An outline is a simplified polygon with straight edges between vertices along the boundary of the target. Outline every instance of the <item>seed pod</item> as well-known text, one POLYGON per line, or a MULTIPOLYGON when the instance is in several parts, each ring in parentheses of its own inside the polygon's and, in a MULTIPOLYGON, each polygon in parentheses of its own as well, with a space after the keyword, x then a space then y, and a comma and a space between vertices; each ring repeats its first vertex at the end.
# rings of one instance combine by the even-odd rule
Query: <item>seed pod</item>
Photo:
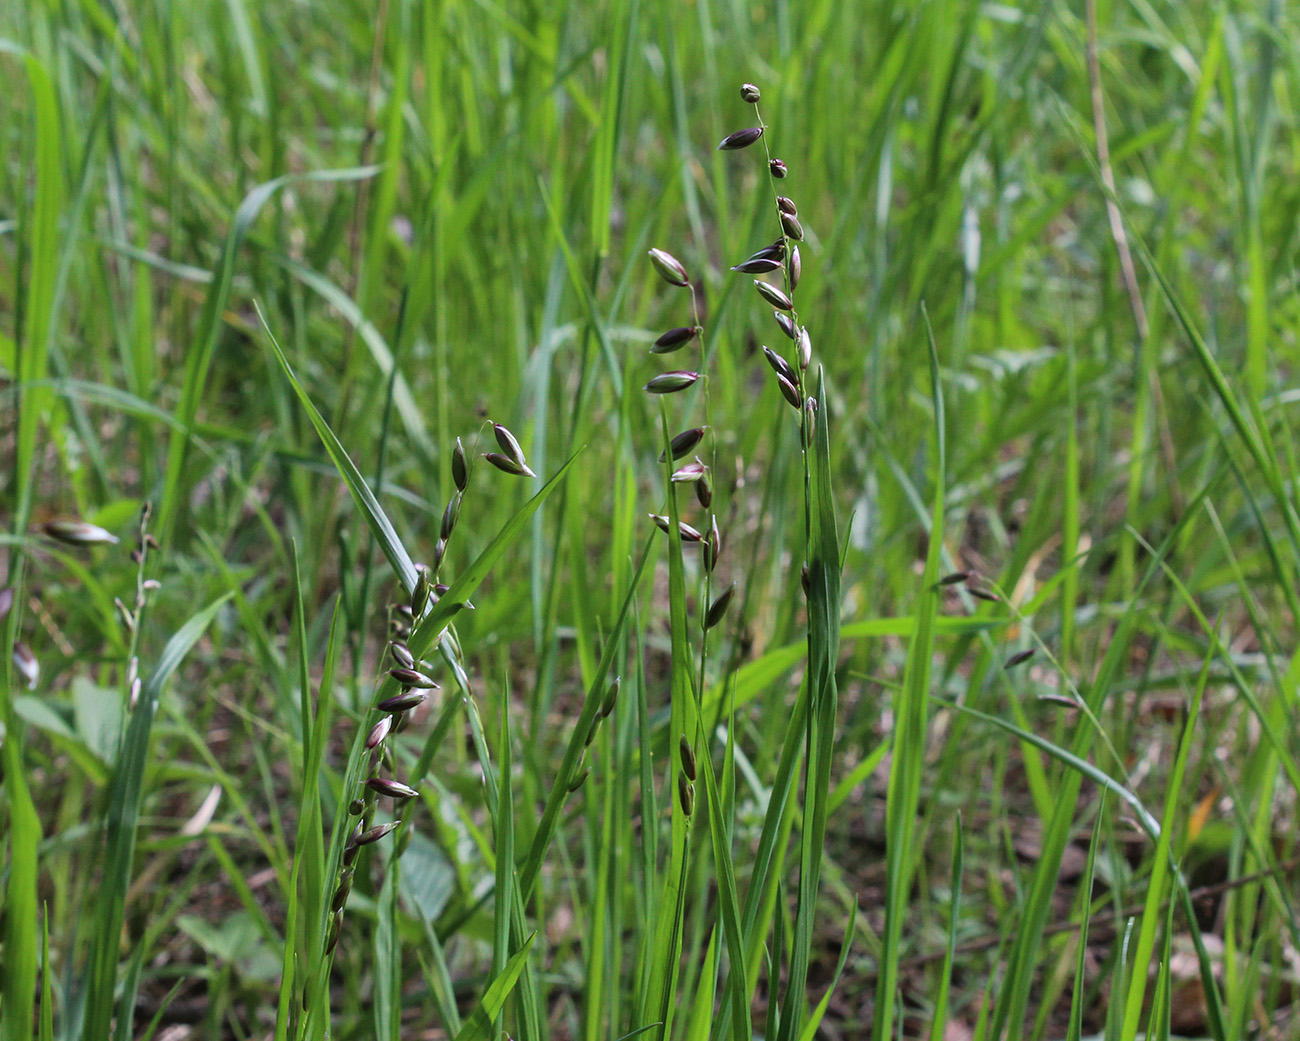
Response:
POLYGON ((715 599, 707 610, 704 627, 706 631, 711 629, 721 622, 727 611, 735 593, 735 583, 733 582, 726 590, 715 599))
POLYGON ((27 682, 27 688, 30 690, 35 688, 39 679, 40 665, 34 654, 26 644, 21 641, 15 641, 12 653, 12 660, 19 672, 27 682))
POLYGON ((693 815, 695 796, 694 786, 683 773, 678 775, 678 785, 679 803, 685 816, 689 818, 693 815))
POLYGON ((793 309, 793 303, 781 289, 759 279, 754 279, 754 285, 759 294, 773 306, 782 311, 789 311, 793 309))
POLYGON ((686 270, 680 261, 665 251, 658 249, 649 249, 649 253, 653 266, 663 279, 671 285, 679 287, 688 287, 690 283, 686 270))
POLYGON ((784 179, 788 174, 788 170, 786 165, 781 159, 771 159, 769 162, 769 169, 771 176, 777 179, 784 179))
POLYGON ((367 787, 380 795, 402 800, 412 798, 418 795, 418 791, 411 787, 397 781, 375 777, 367 780, 367 787))
POLYGON ((740 89, 740 93, 742 100, 752 104, 757 104, 761 97, 761 94, 758 87, 751 83, 743 83, 740 89))
POLYGON ((693 371, 676 370, 659 374, 650 380, 643 388, 646 392, 658 394, 674 393, 688 388, 701 378, 701 374, 693 371))
POLYGON ((603 719, 609 716, 615 707, 620 685, 620 679, 616 678, 609 686, 606 692, 599 711, 599 717, 603 719))
POLYGON ((801 395, 799 390, 794 383, 782 375, 778 375, 777 380, 782 393, 791 406, 797 409, 801 409, 803 404, 801 395))
POLYGON ((801 567, 801 584, 806 598, 811 595, 811 577, 808 565, 805 562, 801 567))
POLYGON ((778 354, 765 344, 762 349, 769 364, 777 375, 785 378, 792 383, 797 382, 797 377, 792 367, 778 354))
MULTIPOLYGON (((672 459, 676 460, 692 451, 701 441, 706 430, 702 426, 686 430, 673 437, 670 443, 670 448, 672 459)), ((663 463, 667 460, 665 453, 661 452, 659 458, 659 463, 663 463)))
POLYGON ((664 333, 655 341, 650 350, 652 354, 663 354, 670 353, 679 349, 689 342, 703 330, 698 326, 675 327, 664 333))
POLYGON ((810 364, 812 351, 810 337, 805 326, 799 330, 798 345, 798 349, 800 365, 801 369, 806 370, 810 364))
POLYGON ((791 252, 787 268, 787 275, 789 279, 789 284, 792 291, 797 287, 801 277, 801 257, 799 249, 796 245, 791 252))
POLYGON ((781 213, 781 222, 783 229, 788 237, 794 240, 802 240, 805 236, 801 225, 797 217, 787 213, 781 213))
POLYGON ((58 541, 77 546, 104 544, 116 544, 119 540, 105 529, 83 521, 67 518, 56 518, 42 525, 42 530, 50 537, 58 541))
POLYGON ((721 554, 722 544, 716 516, 711 519, 710 530, 704 545, 704 562, 708 572, 712 573, 721 554))
POLYGON ((372 750, 382 743, 391 730, 393 718, 391 715, 385 715, 372 727, 367 736, 365 746, 368 750, 372 750))
POLYGON ((799 335, 798 329, 790 316, 780 311, 775 311, 774 315, 783 332, 792 340, 797 340, 799 335))
POLYGON ((458 491, 463 493, 467 489, 468 479, 467 458, 461 438, 457 437, 452 456, 452 473, 454 483, 458 491))
POLYGON ((396 668, 389 671, 389 675, 400 684, 407 687, 413 687, 427 690, 438 689, 440 685, 427 675, 413 668, 396 668))
POLYGON ((1035 648, 1029 648, 1014 654, 1008 658, 1004 664, 1004 669, 1011 669, 1027 661, 1035 654, 1035 648))
POLYGON ((758 141, 763 134, 765 128, 759 127, 738 130, 730 134, 717 146, 717 150, 736 150, 746 148, 758 141))
POLYGON ((399 666, 403 668, 413 669, 415 666, 415 660, 406 644, 400 641, 393 641, 390 645, 390 653, 399 666))
POLYGON ((752 273, 756 274, 767 273, 777 270, 781 267, 781 262, 773 258, 750 259, 732 267, 731 270, 743 273, 752 273))
POLYGON ((700 479, 694 483, 695 491, 697 500, 702 508, 707 510, 711 507, 712 501, 712 487, 710 479, 707 472, 700 479))
POLYGON ((440 534, 443 541, 449 540, 450 536, 454 530, 459 517, 462 499, 461 492, 456 492, 446 506, 442 517, 440 534))
POLYGON ((778 195, 776 199, 779 212, 790 216, 797 216, 797 208, 795 203, 789 197, 778 195))
POLYGON ((682 770, 688 780, 693 781, 697 778, 697 765, 694 750, 686 737, 683 733, 679 739, 679 753, 682 770))
POLYGON ((380 701, 376 706, 379 711, 392 714, 407 712, 423 703, 429 696, 426 690, 415 690, 407 689, 398 694, 380 701))
POLYGON ((359 847, 377 842, 395 830, 401 823, 400 819, 370 828, 357 837, 355 845, 359 847))
MULTIPOLYGON (((492 465, 503 472, 515 476, 523 476, 536 477, 535 473, 525 464, 517 462, 505 455, 494 453, 487 453, 484 458, 492 465)), ((434 560, 438 560, 437 553, 434 560)))
POLYGON ((672 474, 670 480, 675 483, 692 483, 700 481, 705 475, 707 468, 697 457, 695 461, 680 468, 672 474))
POLYGON ((573 778, 568 784, 567 789, 568 793, 575 793, 584 785, 591 772, 591 767, 586 767, 573 778))

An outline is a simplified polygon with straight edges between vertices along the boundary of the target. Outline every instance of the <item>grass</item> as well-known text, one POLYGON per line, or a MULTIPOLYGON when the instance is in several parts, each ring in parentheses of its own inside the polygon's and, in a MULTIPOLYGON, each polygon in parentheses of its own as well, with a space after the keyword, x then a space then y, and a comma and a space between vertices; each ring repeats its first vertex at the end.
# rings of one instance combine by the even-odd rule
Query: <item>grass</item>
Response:
POLYGON ((1297 15, 1282 4, 789 4, 603 5, 158 3, 0 6, 0 64, 14 104, 0 107, 0 418, 4 639, 0 1035, 8 1039, 211 1038, 841 1038, 1297 1037, 1300 533, 1295 443, 1297 15), (450 586, 407 637, 442 689, 386 742, 381 774, 420 790, 406 803, 367 802, 366 821, 403 820, 379 842, 348 852, 376 703, 399 691, 388 655, 390 605, 408 603, 460 485, 456 438, 469 458, 463 504, 434 579, 450 586), (728 271, 780 232, 774 192, 797 202, 803 277, 728 271), (811 368, 749 285, 756 276, 792 292, 811 368), (118 546, 59 544, 40 525, 64 515, 115 533, 118 546), (536 477, 499 473, 492 421, 513 430, 536 477), (761 120, 738 95, 743 80, 761 87, 762 143, 720 152, 716 142, 761 120), (668 287, 645 257, 658 247, 681 260, 693 291, 668 287), (641 388, 671 368, 704 373, 690 390, 656 397, 641 388), (711 502, 669 475, 698 456, 708 468, 711 502), (694 323, 703 332, 663 358, 647 349, 666 330, 694 323), (712 571, 680 523, 722 539, 712 571), (41 665, 31 690, 9 651, 20 641, 41 665), (674 436, 701 427, 688 456, 656 461, 674 436), (763 343, 798 374, 783 394, 763 343), (336 948, 332 901, 352 855, 336 948), (133 561, 144 504, 155 548, 133 561), (704 616, 734 582, 733 600, 711 629, 704 616))

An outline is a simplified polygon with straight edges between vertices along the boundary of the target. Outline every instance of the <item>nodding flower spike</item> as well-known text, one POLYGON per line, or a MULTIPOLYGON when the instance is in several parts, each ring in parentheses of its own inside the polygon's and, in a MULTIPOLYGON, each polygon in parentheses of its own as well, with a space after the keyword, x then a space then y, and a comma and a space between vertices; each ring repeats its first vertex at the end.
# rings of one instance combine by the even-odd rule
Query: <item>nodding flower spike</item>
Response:
POLYGON ((669 253, 661 249, 653 248, 648 251, 653 266, 663 279, 671 285, 678 287, 687 287, 691 284, 685 268, 683 264, 669 253))
POLYGON ((45 523, 41 528, 47 536, 70 545, 80 546, 102 544, 116 544, 119 540, 105 529, 83 521, 65 518, 58 518, 45 523))
POLYGON ((717 146, 717 150, 736 150, 748 147, 758 141, 763 136, 764 128, 760 127, 741 129, 730 134, 717 146))

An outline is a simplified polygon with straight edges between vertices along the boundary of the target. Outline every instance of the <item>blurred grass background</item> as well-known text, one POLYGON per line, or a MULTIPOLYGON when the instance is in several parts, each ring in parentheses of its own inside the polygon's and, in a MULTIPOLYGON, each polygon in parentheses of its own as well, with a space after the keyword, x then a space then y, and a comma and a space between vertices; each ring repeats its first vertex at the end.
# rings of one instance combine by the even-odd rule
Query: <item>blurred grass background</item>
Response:
MULTIPOLYGON (((1242 1037, 1284 1020, 1296 1000, 1297 577, 1296 454, 1297 14, 1281 2, 1097 2, 1094 79, 1085 10, 1063 3, 577 3, 0 0, 4 94, 0 112, 0 442, 7 584, 20 591, 6 635, 33 648, 42 676, 30 693, 7 655, 5 790, 11 839, 5 910, 5 1035, 19 1037, 41 929, 49 929, 51 1036, 81 1037, 104 823, 119 762, 128 643, 112 599, 132 600, 137 572, 126 551, 142 501, 154 503, 156 591, 137 635, 147 662, 203 607, 228 594, 165 692, 143 770, 138 845, 124 885, 125 929, 107 958, 139 978, 138 1029, 156 1012, 200 1037, 263 1037, 273 1029, 299 798, 299 659, 318 683, 335 631, 339 666, 320 700, 338 714, 320 777, 331 822, 355 709, 370 700, 395 582, 278 365, 253 304, 416 559, 429 559, 449 494, 454 437, 492 451, 486 418, 512 428, 542 481, 585 445, 565 480, 486 580, 456 628, 494 746, 508 707, 523 851, 663 495, 657 403, 639 390, 664 365, 645 350, 662 330, 690 320, 645 261, 648 247, 667 248, 703 281, 725 581, 740 586, 708 678, 746 664, 735 705, 732 841, 742 893, 799 677, 804 539, 798 434, 758 350, 780 332, 728 269, 775 232, 761 161, 713 150, 752 117, 737 88, 753 81, 807 235, 798 305, 827 378, 834 488, 844 552, 839 721, 810 992, 818 999, 851 943, 821 1036, 859 1037, 879 1022, 881 965, 899 967, 896 1026, 906 1038, 1134 1036, 1142 1000, 1127 938, 1159 916, 1150 1031, 1242 1037), (908 914, 898 941, 883 951, 889 745, 942 475, 942 571, 973 570, 999 603, 945 588, 939 614, 991 623, 936 635, 930 692, 1021 729, 936 705, 926 727, 908 914), (1024 734, 1089 759, 1164 823, 1174 859, 1202 894, 1189 924, 1130 809, 1024 734), (60 514, 94 520, 123 538, 122 547, 73 552, 36 537, 34 525, 60 514), (946 419, 940 476, 922 304, 934 333, 946 419), (1223 1009, 1177 958, 1203 930, 1223 1009), (1100 167, 1094 89, 1103 100, 1115 215, 1100 167), (305 606, 296 642, 294 544, 305 606), (1088 945, 1072 928, 1095 897, 1088 945), (1010 654, 1033 646, 1031 663, 1003 671, 1010 654), (1135 261, 1125 276, 1118 226, 1135 261)), ((619 1037, 641 1026, 618 981, 639 987, 656 853, 643 854, 643 753, 666 740, 667 564, 656 559, 634 604, 619 713, 581 797, 569 802, 532 906, 533 1028, 554 1037, 619 1037), (592 1005, 593 964, 608 973, 592 1005)), ((451 1005, 467 1015, 493 974, 492 847, 476 753, 455 722, 430 772, 406 866, 395 981, 403 1037, 440 1036, 451 1005)), ((377 884, 353 896, 331 997, 335 1037, 375 1037, 377 884)), ((453 577, 492 540, 530 491, 477 466, 447 566, 453 577)), ((686 890, 686 965, 706 960, 717 875, 702 853, 686 890)), ((688 968, 677 1036, 710 1030, 713 1005, 688 968)), ((772 989, 752 981, 758 1034, 772 989)))

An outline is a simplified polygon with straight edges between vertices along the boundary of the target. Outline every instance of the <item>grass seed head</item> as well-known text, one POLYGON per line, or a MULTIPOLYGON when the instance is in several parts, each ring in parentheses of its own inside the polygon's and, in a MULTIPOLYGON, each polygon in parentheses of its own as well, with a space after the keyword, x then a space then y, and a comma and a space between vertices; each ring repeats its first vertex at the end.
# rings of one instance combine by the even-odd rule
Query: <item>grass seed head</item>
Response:
POLYGON ((455 485, 459 492, 463 493, 467 489, 468 477, 467 458, 461 438, 457 436, 452 456, 452 474, 455 485))
POLYGON ((785 179, 788 174, 788 169, 785 163, 781 159, 774 158, 769 161, 769 170, 772 177, 776 179, 785 179))
POLYGON ((782 311, 792 311, 793 303, 782 290, 760 279, 754 279, 754 285, 759 294, 773 306, 782 311))
POLYGON ((615 678, 609 686, 604 696, 599 713, 601 719, 607 718, 612 712, 616 704, 620 685, 620 678, 615 678))
POLYGON ((385 715, 372 727, 367 736, 365 746, 369 750, 373 750, 385 740, 391 730, 393 718, 391 715, 385 715))
POLYGON ((778 374, 777 378, 779 386, 784 397, 791 406, 796 409, 801 409, 803 404, 801 393, 795 384, 784 376, 778 374))
POLYGON ((697 765, 694 750, 685 734, 681 734, 679 738, 679 753, 682 771, 691 782, 697 778, 697 765))
POLYGON ((800 241, 804 238, 804 232, 798 218, 788 213, 781 212, 781 223, 786 235, 793 240, 800 241))
POLYGON ((423 703, 429 696, 427 691, 408 689, 379 702, 375 707, 380 711, 394 715, 407 712, 423 703))
POLYGON ((774 315, 783 332, 792 340, 797 340, 799 335, 798 329, 793 319, 789 315, 779 311, 775 311, 774 315))
POLYGON ((783 196, 777 196, 776 202, 780 213, 792 216, 797 216, 797 206, 789 197, 783 196))
POLYGON ((751 146, 762 137, 765 128, 759 127, 753 127, 740 130, 730 134, 717 146, 717 150, 738 150, 751 146))
POLYGON ((678 775, 678 789, 679 803, 685 816, 689 818, 693 815, 695 803, 695 790, 694 785, 683 773, 678 775))
POLYGON ((734 596, 736 587, 734 581, 728 588, 715 599, 708 609, 705 620, 705 631, 711 629, 721 622, 725 616, 734 596))
POLYGON ((761 97, 761 93, 758 87, 751 83, 743 83, 740 89, 741 99, 751 104, 757 104, 761 97))
POLYGON ((1028 648, 1011 655, 1006 661, 1004 665, 1004 669, 1011 669, 1026 662, 1034 656, 1035 648, 1028 648))
POLYGON ((649 393, 662 394, 679 392, 690 387, 700 379, 702 374, 697 372, 682 370, 674 370, 657 375, 644 385, 643 389, 649 393))
POLYGON ((652 248, 648 252, 655 269, 666 282, 677 287, 688 287, 690 283, 688 275, 684 265, 671 254, 661 249, 652 248))
POLYGON ((700 481, 706 475, 707 467, 698 457, 694 461, 676 470, 671 476, 671 481, 675 483, 692 483, 700 481))
POLYGON ((762 257, 758 258, 752 258, 732 267, 731 270, 743 273, 761 274, 778 270, 781 266, 781 261, 770 257, 762 257))
POLYGON ((399 667, 411 669, 415 668, 415 661, 414 657, 405 643, 400 641, 393 641, 390 645, 390 652, 394 660, 398 663, 399 667))
POLYGON ((443 541, 447 541, 454 530, 459 517, 462 500, 462 494, 458 492, 452 496, 446 507, 442 516, 440 534, 443 541))
POLYGON ((670 329, 655 340, 650 350, 652 354, 665 354, 678 350, 687 344, 701 332, 700 326, 687 326, 670 329))
POLYGON ((525 464, 517 461, 503 454, 495 453, 488 453, 484 456, 490 464, 503 472, 513 476, 525 476, 534 477, 537 475, 525 464))
MULTIPOLYGON (((682 432, 673 437, 670 443, 671 459, 676 460, 690 453, 701 442, 706 429, 702 427, 695 427, 682 432)), ((660 453, 659 462, 663 464, 666 460, 666 453, 660 453)))
POLYGON ((12 606, 14 595, 13 587, 0 588, 0 619, 3 619, 9 612, 12 606))
POLYGON ((389 675, 403 686, 429 690, 439 688, 439 684, 427 675, 413 668, 398 667, 389 671, 389 675))
POLYGON ((711 481, 707 469, 698 481, 694 482, 694 486, 697 500, 702 508, 707 510, 711 507, 713 494, 711 481))
POLYGON ((577 792, 585 783, 591 772, 591 767, 586 767, 571 780, 567 787, 567 791, 571 794, 577 792))
POLYGON ((103 544, 107 545, 116 544, 119 539, 101 527, 79 520, 67 518, 57 518, 42 524, 42 530, 51 538, 70 545, 81 546, 103 544))
POLYGON ((787 275, 789 279, 790 287, 792 291, 797 287, 801 277, 801 255, 797 245, 792 248, 788 262, 787 275))
POLYGON ((525 457, 519 442, 508 428, 498 423, 493 423, 495 438, 503 453, 520 465, 524 465, 525 457))
POLYGON ((367 787, 380 795, 401 800, 412 798, 418 795, 418 791, 409 786, 394 780, 375 777, 367 780, 367 787))
POLYGON ((810 337, 805 326, 799 329, 798 344, 799 361, 801 369, 806 371, 810 364, 812 353, 810 337))
POLYGON ((710 530, 705 540, 704 547, 704 561, 707 571, 712 573, 720 557, 722 546, 720 533, 715 515, 711 520, 710 530))
POLYGON ((355 844, 359 847, 375 843, 385 837, 401 825, 401 820, 395 820, 390 822, 369 828, 357 837, 355 844))
POLYGON ((765 357, 776 374, 785 378, 793 383, 797 381, 796 373, 786 360, 765 344, 762 348, 765 357))

